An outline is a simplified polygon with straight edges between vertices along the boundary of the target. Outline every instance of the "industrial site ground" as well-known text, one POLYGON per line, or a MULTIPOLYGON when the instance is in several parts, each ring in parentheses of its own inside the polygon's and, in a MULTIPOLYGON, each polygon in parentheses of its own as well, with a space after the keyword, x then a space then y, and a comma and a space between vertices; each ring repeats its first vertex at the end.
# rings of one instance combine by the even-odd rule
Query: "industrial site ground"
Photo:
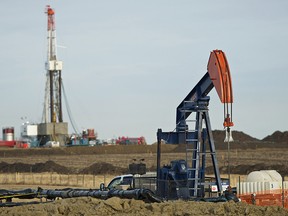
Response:
MULTIPOLYGON (((143 159, 146 164, 148 171, 156 171, 156 162, 157 144, 142 146, 105 146, 83 147, 68 147, 49 149, 0 149, 0 172, 3 173, 45 173, 50 172, 62 174, 90 174, 107 176, 107 178, 117 175, 128 173, 128 166, 134 159, 138 160, 143 159)), ((288 215, 288 210, 278 207, 263 207, 234 202, 218 203, 188 202, 182 201, 158 203, 144 203, 143 201, 129 200, 122 200, 118 198, 111 198, 107 200, 100 200, 92 198, 72 198, 70 199, 57 200, 54 202, 46 202, 38 204, 31 204, 14 207, 5 207, 1 208, 0 215, 103 215, 288 215)), ((277 131, 261 140, 256 139, 242 132, 233 131, 233 137, 235 141, 230 143, 230 159, 229 163, 233 176, 241 176, 242 180, 249 172, 257 170, 270 169, 277 170, 287 181, 288 175, 288 166, 287 162, 288 148, 288 132, 281 132, 277 131)), ((222 177, 227 177, 227 143, 223 143, 224 135, 224 131, 213 131, 215 142, 217 157, 222 177)), ((168 164, 171 160, 180 159, 185 159, 185 145, 174 145, 162 144, 161 164, 168 164)), ((33 185, 6 185, 1 184, 0 188, 11 189, 33 187, 33 185)), ((54 188, 58 186, 34 185, 34 189, 38 186, 46 188, 54 188)), ((212 164, 208 163, 207 174, 212 173, 212 164)))

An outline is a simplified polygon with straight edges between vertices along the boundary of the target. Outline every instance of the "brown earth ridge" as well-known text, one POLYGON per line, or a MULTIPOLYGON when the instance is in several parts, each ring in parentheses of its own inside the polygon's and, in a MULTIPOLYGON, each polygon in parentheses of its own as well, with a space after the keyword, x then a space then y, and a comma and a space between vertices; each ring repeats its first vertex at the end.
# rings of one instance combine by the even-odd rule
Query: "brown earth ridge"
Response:
MULTIPOLYGON (((48 172, 52 172, 62 174, 123 174, 128 173, 128 166, 134 157, 144 156, 148 171, 156 171, 156 158, 157 146, 155 142, 153 145, 129 146, 122 145, 118 146, 72 147, 45 149, 40 148, 34 149, 0 149, 0 173, 30 172, 37 173, 48 172), (71 166, 70 157, 72 161, 77 156, 80 164, 76 166, 71 166), (81 160, 85 160, 89 161, 80 166, 81 160), (106 157, 116 157, 110 161, 106 157)), ((231 158, 237 157, 232 164, 231 161, 231 173, 245 175, 254 170, 273 169, 277 170, 283 175, 288 176, 288 165, 284 162, 287 160, 278 154, 285 153, 285 150, 288 145, 288 131, 284 132, 277 131, 261 140, 252 137, 242 132, 237 131, 233 131, 234 142, 230 142, 231 158), (274 156, 264 156, 273 150, 274 156), (271 159, 267 162, 267 157, 271 159)), ((219 154, 217 156, 219 161, 220 173, 227 173, 227 163, 226 159, 227 143, 222 142, 225 136, 225 131, 215 130, 213 134, 215 142, 216 150, 219 154)), ((175 145, 163 144, 161 148, 166 164, 171 160, 181 158, 185 152, 185 145, 175 145)), ((208 166, 206 170, 208 174, 213 172, 212 166, 208 166)))
MULTIPOLYGON (((128 172, 128 164, 133 161, 143 159, 147 166, 148 171, 156 169, 156 160, 157 144, 142 146, 106 146, 84 147, 72 147, 45 149, 0 149, 0 172, 4 173, 27 172, 39 173, 44 172, 51 172, 63 174, 71 174, 75 173, 88 174, 110 174, 114 175, 123 174, 128 172)), ((278 206, 261 206, 251 205, 241 202, 236 203, 232 202, 216 203, 185 201, 171 201, 160 203, 148 203, 138 200, 133 200, 122 199, 115 197, 104 200, 88 197, 79 197, 35 204, 26 203, 22 206, 8 207, 1 207, 0 215, 21 215, 25 216, 62 215, 76 216, 81 215, 132 215, 172 215, 192 215, 251 215, 256 216, 269 215, 288 215, 288 210, 278 206)), ((278 171, 283 175, 288 176, 287 161, 287 138, 288 132, 281 132, 277 131, 261 140, 256 139, 241 132, 233 131, 233 137, 236 142, 231 142, 231 173, 246 174, 251 171, 263 169, 274 169, 278 171)), ((222 131, 213 131, 215 142, 217 157, 220 169, 220 173, 225 173, 227 168, 227 144, 223 143, 225 133, 222 131)), ((162 144, 161 164, 166 164, 172 160, 185 158, 185 145, 174 145, 162 144)), ((212 172, 211 163, 208 164, 207 172, 212 172)))

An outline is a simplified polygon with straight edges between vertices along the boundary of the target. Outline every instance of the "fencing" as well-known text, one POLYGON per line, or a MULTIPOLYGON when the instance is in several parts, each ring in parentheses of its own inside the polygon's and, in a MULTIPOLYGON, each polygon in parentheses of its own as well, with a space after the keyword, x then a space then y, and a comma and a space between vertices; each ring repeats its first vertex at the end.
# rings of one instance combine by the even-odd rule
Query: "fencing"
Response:
POLYGON ((251 204, 262 206, 279 206, 283 207, 288 208, 288 183, 287 181, 283 181, 281 182, 241 182, 238 184, 237 193, 239 198, 244 202, 251 204))
POLYGON ((285 190, 281 190, 269 191, 261 193, 257 193, 240 195, 238 196, 241 200, 243 202, 247 202, 245 203, 252 204, 262 206, 280 206, 286 208, 288 208, 288 191, 287 189, 285 190))
POLYGON ((91 175, 75 174, 71 175, 52 173, 4 173, 6 174, 0 173, 0 184, 19 185, 35 185, 39 186, 44 185, 58 186, 73 187, 98 188, 99 188, 100 183, 105 183, 105 186, 109 182, 112 176, 100 175, 91 175))

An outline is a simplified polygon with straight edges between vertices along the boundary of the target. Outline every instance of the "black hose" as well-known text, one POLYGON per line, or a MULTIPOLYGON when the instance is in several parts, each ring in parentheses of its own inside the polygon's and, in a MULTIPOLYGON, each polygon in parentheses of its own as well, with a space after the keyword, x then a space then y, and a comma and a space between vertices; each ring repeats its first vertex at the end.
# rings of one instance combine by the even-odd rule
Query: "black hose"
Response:
POLYGON ((69 189, 59 190, 47 190, 39 188, 38 193, 40 196, 44 196, 48 199, 64 198, 81 197, 92 197, 100 199, 107 199, 113 197, 117 197, 125 199, 131 199, 142 200, 146 202, 162 202, 161 198, 156 196, 151 190, 147 189, 143 189, 123 190, 113 189, 108 191, 94 190, 69 189))

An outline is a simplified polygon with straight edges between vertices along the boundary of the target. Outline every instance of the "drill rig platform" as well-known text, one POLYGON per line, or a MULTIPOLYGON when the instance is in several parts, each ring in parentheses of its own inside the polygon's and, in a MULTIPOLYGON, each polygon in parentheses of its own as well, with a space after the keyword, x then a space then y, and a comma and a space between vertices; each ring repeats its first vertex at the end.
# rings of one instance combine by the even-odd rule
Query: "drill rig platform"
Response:
POLYGON ((42 119, 42 123, 38 124, 38 139, 40 142, 40 146, 46 145, 45 144, 50 141, 60 143, 60 146, 64 146, 68 137, 68 122, 63 122, 62 105, 62 79, 61 74, 62 72, 63 62, 57 59, 56 31, 55 24, 55 11, 48 5, 46 8, 46 12, 48 20, 47 25, 48 36, 47 37, 48 45, 48 49, 46 67, 46 79, 45 94, 43 114, 42 119))

